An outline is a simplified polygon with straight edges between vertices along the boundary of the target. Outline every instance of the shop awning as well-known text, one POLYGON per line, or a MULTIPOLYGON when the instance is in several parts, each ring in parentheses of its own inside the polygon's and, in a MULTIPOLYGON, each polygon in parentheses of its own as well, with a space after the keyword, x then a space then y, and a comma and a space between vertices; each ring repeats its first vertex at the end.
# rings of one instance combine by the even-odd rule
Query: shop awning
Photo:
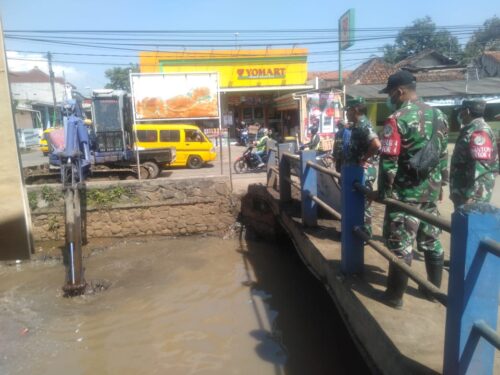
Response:
POLYGON ((280 111, 293 110, 298 110, 299 108, 299 98, 296 99, 294 93, 290 93, 281 96, 274 99, 275 105, 276 110, 280 111))

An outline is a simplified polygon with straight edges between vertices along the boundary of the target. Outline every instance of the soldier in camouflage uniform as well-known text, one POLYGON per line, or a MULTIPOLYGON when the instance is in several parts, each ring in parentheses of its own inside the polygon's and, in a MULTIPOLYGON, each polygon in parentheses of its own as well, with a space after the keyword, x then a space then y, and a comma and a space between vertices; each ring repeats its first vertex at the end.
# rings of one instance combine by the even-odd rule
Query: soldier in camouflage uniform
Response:
MULTIPOLYGON (((432 108, 418 99, 416 92, 416 78, 408 71, 399 71, 388 78, 387 87, 380 91, 388 94, 388 106, 395 110, 385 123, 383 132, 378 184, 380 198, 390 197, 399 200, 416 208, 435 215, 439 215, 436 203, 442 198, 442 187, 448 180, 447 166, 448 160, 447 152, 448 130, 447 120, 440 110, 432 108), (409 162, 412 157, 429 142, 434 131, 437 137, 439 155, 435 155, 437 161, 426 177, 419 175, 409 162)), ((409 265, 412 259, 413 243, 416 238, 418 250, 424 252, 428 280, 439 288, 441 283, 443 262, 443 248, 438 238, 441 231, 437 228, 428 224, 409 214, 392 207, 387 207, 384 220, 384 236, 388 248, 409 265)), ((392 307, 401 308, 402 300, 408 281, 408 276, 394 265, 390 264, 386 291, 384 295, 385 302, 392 307)))
POLYGON ((482 100, 464 100, 459 110, 459 119, 463 124, 452 155, 450 171, 450 197, 456 208, 463 204, 479 202, 489 202, 491 197, 499 167, 498 151, 494 134, 483 118, 486 102, 482 100))
POLYGON ((343 135, 345 128, 345 124, 343 121, 339 121, 337 125, 338 130, 337 131, 335 135, 334 145, 333 148, 332 155, 335 161, 335 170, 340 173, 343 160, 343 135))
MULTIPOLYGON (((381 145, 377 135, 373 130, 372 126, 367 116, 367 110, 364 98, 359 97, 347 101, 347 115, 348 121, 352 123, 350 143, 345 156, 345 163, 359 165, 364 168, 365 185, 371 190, 373 190, 373 185, 376 179, 375 157, 379 152, 381 145)), ((367 199, 365 203, 364 228, 365 232, 371 237, 372 233, 372 214, 371 201, 367 199)))

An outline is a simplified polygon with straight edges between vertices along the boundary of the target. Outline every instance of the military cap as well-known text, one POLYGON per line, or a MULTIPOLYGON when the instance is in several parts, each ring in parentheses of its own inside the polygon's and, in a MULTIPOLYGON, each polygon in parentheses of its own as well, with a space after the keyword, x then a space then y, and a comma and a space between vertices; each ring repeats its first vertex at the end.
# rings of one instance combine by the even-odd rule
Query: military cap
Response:
POLYGON ((465 109, 469 109, 470 113, 482 116, 484 113, 486 105, 486 101, 477 99, 478 100, 463 100, 461 106, 457 109, 461 110, 465 109))
POLYGON ((416 84, 416 78, 409 72, 405 70, 399 70, 399 71, 389 76, 388 79, 387 84, 385 88, 379 91, 379 93, 388 93, 392 90, 400 86, 412 84, 416 84))
POLYGON ((346 100, 346 108, 354 107, 354 106, 362 104, 362 105, 366 104, 365 98, 360 96, 346 100))

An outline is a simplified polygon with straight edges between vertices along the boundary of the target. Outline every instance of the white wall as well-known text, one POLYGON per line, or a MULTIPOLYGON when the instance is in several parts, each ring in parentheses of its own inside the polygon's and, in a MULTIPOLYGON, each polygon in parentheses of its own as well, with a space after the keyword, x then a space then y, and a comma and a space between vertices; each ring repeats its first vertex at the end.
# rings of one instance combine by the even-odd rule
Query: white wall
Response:
MULTIPOLYGON (((20 101, 34 101, 43 103, 52 104, 53 103, 52 94, 50 83, 12 83, 11 85, 12 99, 20 101)), ((56 102, 60 102, 64 100, 64 95, 65 89, 64 85, 56 82, 55 84, 56 102)))

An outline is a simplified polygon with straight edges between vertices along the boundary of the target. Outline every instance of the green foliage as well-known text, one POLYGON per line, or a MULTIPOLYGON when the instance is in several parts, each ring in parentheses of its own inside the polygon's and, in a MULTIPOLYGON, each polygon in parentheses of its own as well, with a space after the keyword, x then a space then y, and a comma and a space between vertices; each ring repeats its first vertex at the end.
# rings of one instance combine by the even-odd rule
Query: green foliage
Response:
POLYGON ((54 232, 58 230, 60 226, 56 216, 54 215, 50 215, 48 218, 48 229, 50 232, 54 232))
POLYGON ((104 86, 106 88, 118 90, 124 90, 130 92, 130 82, 129 75, 130 71, 133 72, 138 72, 139 70, 138 64, 130 64, 130 66, 125 68, 118 67, 114 67, 105 71, 105 76, 110 82, 104 86))
POLYGON ((446 30, 437 30, 436 25, 428 15, 426 17, 414 20, 412 25, 405 28, 399 32, 393 45, 388 44, 383 47, 384 56, 384 60, 389 63, 395 63, 420 52, 431 49, 446 56, 460 60, 462 53, 458 39, 446 30))
POLYGON ((33 210, 37 208, 38 204, 38 199, 37 192, 31 191, 29 192, 28 193, 28 201, 30 209, 33 210))
POLYGON ((484 51, 500 51, 500 18, 494 16, 484 22, 483 27, 476 31, 474 33, 465 47, 464 62, 469 63, 475 58, 479 57, 484 51))
POLYGON ((131 196, 131 191, 120 186, 117 186, 112 188, 106 189, 96 189, 88 190, 86 194, 87 198, 87 202, 91 205, 99 207, 108 207, 112 204, 118 202, 124 196, 131 196))
POLYGON ((53 188, 45 185, 41 190, 40 194, 42 199, 46 201, 48 205, 48 206, 52 206, 57 200, 61 198, 61 193, 57 191, 53 188))

